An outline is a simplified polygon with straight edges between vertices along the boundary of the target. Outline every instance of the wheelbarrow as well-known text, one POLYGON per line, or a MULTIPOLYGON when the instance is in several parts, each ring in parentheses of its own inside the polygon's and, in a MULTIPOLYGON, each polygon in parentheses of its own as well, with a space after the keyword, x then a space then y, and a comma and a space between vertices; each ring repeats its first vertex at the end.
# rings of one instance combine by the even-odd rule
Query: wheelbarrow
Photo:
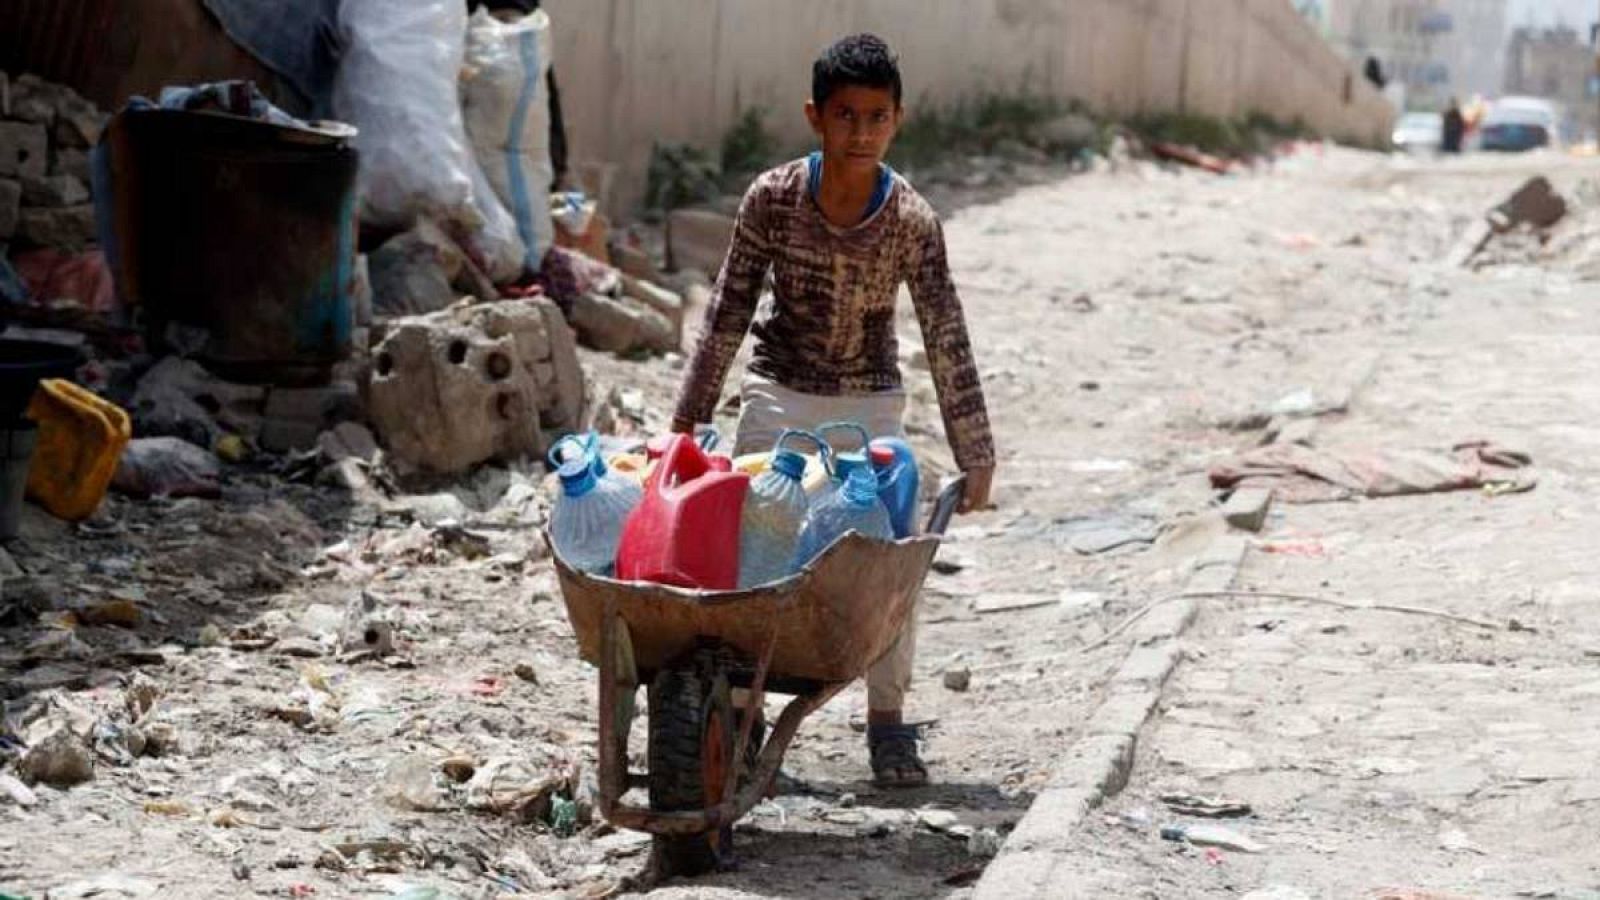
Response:
POLYGON ((956 478, 941 489, 923 534, 889 543, 848 532, 803 570, 784 580, 748 590, 710 592, 615 580, 576 570, 555 558, 561 593, 584 660, 598 667, 598 810, 612 825, 652 834, 657 865, 664 875, 695 875, 716 869, 730 854, 732 825, 762 800, 804 718, 821 707, 889 651, 906 625, 944 532, 962 494, 965 478, 956 478), (630 772, 628 746, 638 686, 648 688, 647 771, 630 772), (744 709, 760 711, 767 692, 792 696, 769 731, 753 716, 734 713, 732 690, 748 690, 744 709), (647 791, 647 807, 623 800, 636 787, 647 791))

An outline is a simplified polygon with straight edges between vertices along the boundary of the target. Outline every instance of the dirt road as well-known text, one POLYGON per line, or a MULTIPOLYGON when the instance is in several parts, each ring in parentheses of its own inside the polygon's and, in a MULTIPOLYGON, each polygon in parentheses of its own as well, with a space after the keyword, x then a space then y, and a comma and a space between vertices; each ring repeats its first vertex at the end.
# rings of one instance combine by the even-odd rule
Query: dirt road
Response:
MULTIPOLYGON (((1598 886, 1586 839, 1600 814, 1595 615, 1587 583, 1593 399, 1591 305, 1600 295, 1594 170, 1555 160, 1467 161, 1443 168, 1334 149, 1309 149, 1266 172, 1226 179, 1149 169, 1061 178, 989 194, 936 192, 994 415, 1003 462, 996 512, 959 521, 926 593, 912 718, 930 722, 926 752, 937 784, 918 791, 878 792, 866 781, 862 689, 853 687, 809 722, 785 770, 795 783, 738 829, 739 867, 689 884, 647 885, 642 842, 598 827, 554 834, 548 802, 501 808, 474 773, 503 772, 513 788, 593 764, 593 698, 533 530, 542 515, 527 493, 538 474, 493 469, 450 491, 467 532, 410 523, 438 518, 439 497, 328 507, 309 487, 264 507, 262 484, 236 487, 220 503, 114 504, 105 517, 121 531, 64 533, 38 521, 14 556, 33 579, 91 599, 133 581, 166 612, 132 630, 78 628, 84 652, 34 651, 26 697, 55 687, 104 712, 136 690, 122 642, 165 648, 143 671, 162 691, 155 716, 174 730, 171 752, 98 767, 91 783, 0 806, 0 891, 51 896, 354 896, 961 897, 1079 734, 1125 644, 1101 640, 1137 607, 1176 589, 1219 526, 1205 469, 1261 437, 1237 424, 1297 395, 1327 396, 1371 373, 1347 414, 1319 420, 1317 446, 1440 448, 1483 435, 1532 454, 1540 484, 1528 494, 1490 497, 1478 492, 1276 509, 1239 579, 1247 588, 1425 605, 1520 626, 1493 630, 1421 617, 1252 600, 1207 604, 1158 718, 1146 728, 1132 785, 1080 831, 1070 863, 1085 896, 1232 896, 1276 883, 1314 897, 1354 896, 1379 885, 1430 886, 1478 897, 1598 886), (1439 264, 1462 228, 1533 170, 1547 171, 1578 208, 1543 253, 1521 244, 1479 272, 1439 264), (1270 845, 1263 854, 1214 857, 1156 836, 1172 816, 1157 798, 1176 789, 1248 802, 1255 817, 1227 824, 1270 845), (404 665, 346 662, 307 644, 364 591, 397 622, 404 665), (941 685, 953 669, 971 670, 967 691, 941 685), (200 589, 180 575, 211 570, 200 589)), ((619 422, 647 430, 664 425, 679 362, 589 361, 618 388, 619 422)), ((910 429, 931 465, 948 464, 908 309, 903 354, 915 400, 910 429)), ((10 647, 61 639, 33 626, 5 632, 10 647)))

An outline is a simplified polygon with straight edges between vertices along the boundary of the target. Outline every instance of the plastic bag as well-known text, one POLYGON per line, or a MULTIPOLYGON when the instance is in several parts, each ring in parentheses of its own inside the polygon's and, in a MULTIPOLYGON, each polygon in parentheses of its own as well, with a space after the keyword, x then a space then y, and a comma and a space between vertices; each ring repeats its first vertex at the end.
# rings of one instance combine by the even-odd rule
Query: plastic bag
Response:
POLYGON ((121 492, 136 497, 166 496, 171 497, 218 497, 221 492, 221 475, 219 463, 214 455, 181 439, 172 437, 154 437, 133 440, 124 449, 113 480, 113 486, 121 492))
POLYGON ((359 129, 355 142, 361 156, 362 221, 384 228, 406 229, 421 217, 431 218, 464 237, 466 247, 496 281, 514 280, 521 272, 525 254, 513 220, 486 183, 466 140, 457 83, 464 52, 465 8, 458 0, 341 0, 338 19, 344 53, 335 79, 333 103, 336 115, 359 129))
POLYGON ((480 165, 500 198, 510 209, 526 251, 525 265, 536 272, 555 237, 550 211, 549 189, 553 176, 550 148, 549 98, 547 80, 552 49, 549 17, 540 9, 513 22, 501 22, 480 7, 468 25, 462 79, 462 102, 466 131, 480 165))

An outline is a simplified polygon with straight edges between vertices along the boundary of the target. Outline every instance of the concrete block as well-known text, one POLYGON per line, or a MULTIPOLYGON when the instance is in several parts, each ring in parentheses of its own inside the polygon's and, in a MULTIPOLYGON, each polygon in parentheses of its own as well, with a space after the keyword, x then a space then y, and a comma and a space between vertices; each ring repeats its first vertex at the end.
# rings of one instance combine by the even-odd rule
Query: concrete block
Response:
POLYGON ((0 240, 10 239, 16 232, 20 223, 20 209, 22 190, 20 183, 14 180, 0 179, 0 240))
POLYGON ((85 183, 70 175, 46 175, 41 177, 23 176, 21 182, 24 203, 29 206, 55 208, 85 204, 91 196, 85 183))
POLYGON ((1113 686, 1143 686, 1159 688, 1171 674, 1181 658, 1181 650, 1174 641, 1161 644, 1136 648, 1131 651, 1111 680, 1113 686))
POLYGON ((543 297, 475 305, 392 321, 375 351, 368 394, 370 421, 395 460, 405 466, 440 473, 453 473, 490 459, 541 458, 556 432, 575 429, 584 391, 570 333, 553 303, 543 297), (556 373, 554 382, 541 385, 537 373, 541 362, 556 373))
POLYGON ((263 449, 275 453, 286 453, 306 451, 316 446, 322 429, 315 423, 292 419, 275 419, 270 417, 261 420, 258 441, 263 449))
POLYGON ((1104 797, 1096 797, 1094 790, 1080 786, 1076 787, 1049 787, 1035 797, 1027 812, 1004 844, 1004 854, 1049 851, 1059 852, 1067 849, 1073 832, 1088 814, 1104 797))
POLYGON ((1198 612, 1198 604, 1193 598, 1180 598, 1159 605, 1133 626, 1129 634, 1139 646, 1176 638, 1181 635, 1194 620, 1198 612))
POLYGON ((1091 717, 1086 729, 1090 736, 1136 736, 1160 701, 1161 694, 1159 690, 1145 690, 1114 692, 1107 696, 1091 717))
POLYGON ((715 278, 731 243, 734 227, 734 218, 714 211, 681 209, 668 215, 666 230, 669 268, 675 270, 690 268, 702 271, 715 278))
POLYGON ((46 175, 48 162, 48 144, 45 126, 40 124, 24 122, 0 122, 0 177, 16 177, 24 175, 40 177, 46 175))
POLYGON ((677 350, 679 341, 671 322, 664 315, 629 297, 612 298, 600 294, 588 293, 580 296, 574 301, 570 319, 580 341, 591 349, 620 354, 642 349, 657 352, 677 350))
POLYGON ((1047 787, 1085 791, 1089 807, 1098 806, 1106 797, 1115 794, 1125 787, 1132 768, 1136 746, 1136 736, 1132 734, 1086 735, 1077 741, 1053 773, 1047 787))
POLYGON ((1272 503, 1272 490, 1264 488, 1242 488, 1233 492, 1224 505, 1222 511, 1225 519, 1231 527, 1251 532, 1259 532, 1265 524, 1272 503))
POLYGON ((96 234, 94 208, 89 203, 81 205, 57 208, 30 208, 25 206, 21 212, 17 236, 26 241, 37 246, 58 248, 68 252, 76 252, 94 242, 96 234))
POLYGON ((315 428, 317 433, 312 435, 312 444, 321 431, 342 422, 359 420, 364 417, 357 384, 346 381, 335 381, 328 385, 309 388, 270 388, 266 398, 263 415, 268 419, 309 424, 315 428))
POLYGON ((1049 851, 1004 852, 987 867, 974 892, 974 900, 1063 900, 1063 887, 1055 884, 1054 872, 1058 865, 1058 858, 1049 851))

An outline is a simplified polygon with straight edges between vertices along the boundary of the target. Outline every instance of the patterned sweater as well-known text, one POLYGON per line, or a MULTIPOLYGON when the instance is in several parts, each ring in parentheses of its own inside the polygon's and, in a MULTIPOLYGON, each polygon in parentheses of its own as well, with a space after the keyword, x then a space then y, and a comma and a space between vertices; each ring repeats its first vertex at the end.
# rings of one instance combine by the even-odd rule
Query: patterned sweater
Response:
POLYGON ((721 269, 680 397, 675 419, 679 425, 710 422, 730 367, 753 321, 766 272, 773 272, 775 301, 770 313, 752 327, 756 337, 751 370, 790 389, 817 395, 858 395, 901 388, 894 310, 900 283, 908 283, 955 461, 962 470, 993 466, 994 450, 984 399, 960 304, 949 272, 941 225, 930 205, 898 174, 886 203, 863 223, 845 230, 829 224, 807 191, 808 164, 804 158, 763 173, 746 193, 737 217, 732 244, 721 269))

